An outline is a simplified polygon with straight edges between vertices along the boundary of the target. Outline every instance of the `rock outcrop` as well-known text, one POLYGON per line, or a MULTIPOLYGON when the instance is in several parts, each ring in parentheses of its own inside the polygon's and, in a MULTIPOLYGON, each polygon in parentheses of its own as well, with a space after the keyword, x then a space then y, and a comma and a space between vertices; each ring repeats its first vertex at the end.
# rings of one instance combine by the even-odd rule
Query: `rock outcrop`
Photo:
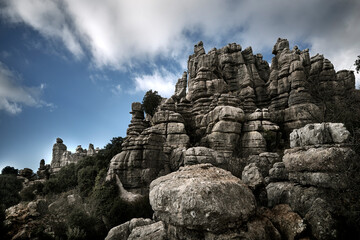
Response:
POLYGON ((339 237, 336 227, 336 220, 338 215, 346 214, 346 212, 338 213, 343 203, 343 196, 337 194, 343 190, 350 187, 352 183, 351 175, 358 163, 358 156, 346 143, 350 134, 342 124, 332 123, 323 123, 319 124, 309 124, 302 128, 294 130, 290 135, 290 144, 292 148, 286 150, 281 163, 276 163, 270 171, 270 179, 271 183, 266 186, 269 206, 274 206, 282 203, 289 204, 292 209, 297 212, 308 221, 312 229, 312 234, 318 239, 335 239, 339 237))
POLYGON ((319 54, 311 58, 308 49, 300 50, 296 45, 291 51, 288 40, 279 38, 274 46, 271 66, 263 59, 261 54, 254 54, 251 47, 243 49, 239 44, 232 43, 220 49, 215 48, 206 53, 202 41, 195 45, 193 54, 189 56, 187 70, 177 82, 173 96, 162 101, 152 118, 145 119, 140 103, 132 103, 132 117, 123 146, 123 151, 112 159, 107 175, 107 180, 118 177, 125 189, 133 193, 149 195, 156 215, 155 221, 170 239, 226 239, 239 237, 255 239, 296 239, 310 235, 318 239, 330 239, 338 237, 336 217, 342 205, 341 200, 332 198, 349 187, 351 178, 348 169, 356 165, 357 156, 346 143, 350 134, 341 123, 321 123, 325 117, 328 105, 339 103, 355 91, 355 79, 352 71, 343 70, 336 73, 331 62, 319 54), (237 206, 238 201, 249 208, 247 213, 241 212, 242 207, 228 211, 227 207, 237 206), (239 190, 244 183, 248 186, 241 195, 239 190), (233 192, 222 189, 221 185, 229 187, 233 192), (260 206, 272 208, 260 211, 260 206), (214 192, 226 199, 218 199, 214 192))
MULTIPOLYGON (((229 171, 241 178, 242 171, 248 163, 249 156, 258 156, 263 153, 281 151, 289 142, 289 133, 293 130, 304 126, 308 123, 316 122, 323 118, 324 103, 339 101, 346 96, 347 92, 354 90, 354 72, 344 70, 336 73, 331 63, 320 55, 311 58, 308 49, 302 50, 295 46, 291 51, 288 40, 279 38, 274 46, 271 67, 262 58, 262 54, 253 54, 251 47, 244 49, 238 44, 232 43, 220 49, 213 48, 207 54, 201 41, 194 46, 194 53, 188 58, 188 69, 177 82, 173 96, 163 100, 151 119, 146 120, 140 103, 132 103, 132 117, 123 146, 124 151, 112 159, 107 178, 111 179, 117 174, 126 189, 138 193, 147 193, 150 182, 160 176, 176 170, 187 164, 208 162, 229 171)), ((262 174, 265 179, 269 173, 262 169, 262 174)))
MULTIPOLYGON (((75 153, 71 153, 70 151, 67 151, 67 147, 63 142, 62 138, 58 138, 57 137, 56 142, 53 146, 53 150, 52 159, 50 166, 50 173, 54 173, 58 172, 61 168, 72 163, 76 163, 81 160, 85 158, 87 156, 92 156, 98 153, 96 151, 94 148, 93 144, 89 143, 89 149, 83 149, 80 144, 77 147, 75 153)), ((44 169, 40 169, 43 166, 40 166, 39 171, 42 175, 41 170, 45 170, 46 166, 44 169)))

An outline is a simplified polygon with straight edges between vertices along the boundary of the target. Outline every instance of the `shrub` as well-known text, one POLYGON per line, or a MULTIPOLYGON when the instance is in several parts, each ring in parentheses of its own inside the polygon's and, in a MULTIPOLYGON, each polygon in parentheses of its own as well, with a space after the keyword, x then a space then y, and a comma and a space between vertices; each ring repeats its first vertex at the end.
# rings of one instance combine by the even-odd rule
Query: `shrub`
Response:
POLYGON ((18 192, 22 189, 22 184, 21 182, 16 176, 12 175, 0 175, 0 204, 2 204, 7 208, 16 204, 20 202, 21 198, 18 192))
POLYGON ((2 238, 3 239, 8 239, 9 236, 7 236, 7 230, 8 230, 4 224, 5 218, 5 206, 2 204, 0 204, 0 235, 2 238))
POLYGON ((24 188, 20 193, 20 196, 22 201, 30 201, 34 200, 36 196, 35 195, 33 192, 34 191, 34 187, 32 186, 24 188))
POLYGON ((18 169, 13 168, 15 167, 6 166, 6 167, 2 169, 2 173, 0 174, 5 175, 5 174, 16 175, 14 176, 18 175, 18 169))
POLYGON ((142 104, 144 110, 146 114, 148 114, 152 117, 155 112, 156 108, 158 107, 162 100, 162 98, 159 94, 158 96, 158 92, 156 91, 148 90, 144 96, 142 104))
POLYGON ((87 197, 90 193, 92 190, 95 183, 95 179, 97 175, 97 172, 95 167, 93 166, 86 166, 85 168, 81 168, 78 173, 78 184, 81 196, 83 197, 87 197))

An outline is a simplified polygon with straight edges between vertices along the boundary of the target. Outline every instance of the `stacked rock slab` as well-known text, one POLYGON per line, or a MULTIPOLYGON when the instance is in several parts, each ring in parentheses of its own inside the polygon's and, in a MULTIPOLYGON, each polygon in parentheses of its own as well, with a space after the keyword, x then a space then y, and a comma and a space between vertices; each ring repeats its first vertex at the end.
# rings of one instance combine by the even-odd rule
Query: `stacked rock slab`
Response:
MULTIPOLYGON (((174 149, 185 149, 189 144, 189 138, 186 133, 183 117, 178 113, 166 110, 158 110, 152 118, 152 127, 145 128, 139 124, 136 130, 133 122, 129 125, 132 130, 128 131, 128 135, 122 146, 124 150, 115 156, 111 161, 107 176, 108 180, 112 179, 117 174, 124 187, 131 192, 143 194, 147 194, 150 182, 156 178, 166 173, 170 172, 170 156, 174 149)), ((134 103, 132 106, 137 108, 141 103, 134 103)), ((133 107, 132 113, 135 112, 133 107)))
POLYGON ((248 114, 246 118, 247 120, 244 124, 242 131, 241 143, 242 155, 246 157, 250 155, 259 154, 268 150, 276 148, 276 144, 279 140, 279 126, 275 124, 270 121, 270 115, 268 109, 265 108, 261 110, 257 108, 254 113, 248 114))
POLYGON ((338 237, 336 227, 336 223, 334 216, 335 206, 340 208, 342 204, 338 192, 349 187, 351 183, 349 166, 354 166, 358 158, 354 151, 345 144, 350 134, 342 123, 321 123, 317 124, 309 124, 302 128, 294 130, 290 136, 290 143, 291 149, 286 150, 282 160, 282 164, 276 163, 270 171, 270 181, 274 181, 267 185, 267 193, 270 207, 282 203, 289 204, 293 210, 297 212, 308 221, 311 226, 314 236, 318 239, 335 239, 338 237))
POLYGON ((346 97, 346 93, 354 89, 355 83, 354 72, 343 70, 336 73, 331 62, 319 54, 310 58, 308 49, 300 51, 296 45, 293 50, 289 50, 289 42, 285 39, 279 38, 274 46, 273 51, 274 56, 272 60, 270 76, 267 85, 267 91, 271 101, 269 108, 271 115, 271 120, 279 124, 284 125, 284 129, 288 134, 294 129, 302 127, 308 123, 322 121, 324 118, 323 105, 327 103, 336 101, 346 97))

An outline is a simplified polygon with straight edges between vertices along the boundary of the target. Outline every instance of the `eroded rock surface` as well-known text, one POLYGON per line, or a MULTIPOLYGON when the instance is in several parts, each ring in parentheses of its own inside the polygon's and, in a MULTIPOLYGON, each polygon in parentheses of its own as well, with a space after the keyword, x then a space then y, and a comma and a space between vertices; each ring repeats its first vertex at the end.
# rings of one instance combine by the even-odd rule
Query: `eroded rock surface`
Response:
POLYGON ((150 202, 157 218, 169 224, 195 230, 201 230, 213 232, 224 230, 228 228, 234 228, 239 224, 246 222, 255 212, 256 205, 254 196, 245 184, 239 179, 235 177, 229 172, 215 167, 210 164, 198 164, 198 165, 182 167, 178 171, 159 178, 152 182, 150 188, 150 202))

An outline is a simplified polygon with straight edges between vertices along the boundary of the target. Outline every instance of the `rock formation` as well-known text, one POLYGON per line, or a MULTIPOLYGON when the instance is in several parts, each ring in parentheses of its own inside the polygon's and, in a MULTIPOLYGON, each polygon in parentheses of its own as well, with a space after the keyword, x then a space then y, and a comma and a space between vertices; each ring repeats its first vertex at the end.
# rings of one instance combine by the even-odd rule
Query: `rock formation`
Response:
MULTIPOLYGON (((152 118, 144 119, 141 103, 132 103, 132 117, 123 146, 123 151, 112 159, 107 175, 107 181, 118 176, 125 189, 133 193, 150 194, 151 203, 155 213, 154 223, 148 224, 147 232, 152 236, 151 229, 161 232, 161 239, 165 231, 168 239, 226 239, 239 237, 255 239, 297 239, 308 235, 320 239, 332 239, 338 237, 336 215, 341 207, 341 200, 330 200, 336 193, 349 187, 349 176, 346 166, 353 166, 357 156, 346 144, 349 134, 342 124, 327 123, 313 124, 324 120, 328 105, 343 101, 349 93, 355 92, 355 79, 352 71, 343 70, 336 73, 332 64, 320 54, 310 58, 309 49, 301 50, 296 46, 290 51, 288 40, 279 38, 274 46, 271 67, 263 59, 261 54, 253 54, 252 47, 244 48, 234 42, 220 49, 213 48, 206 54, 202 41, 194 46, 194 52, 188 59, 188 69, 177 82, 173 96, 162 101, 152 118), (225 190, 219 186, 228 186, 232 191, 225 190), (247 206, 245 211, 240 205, 247 206)), ((130 229, 127 236, 133 234, 130 229)))
MULTIPOLYGON (((321 124, 309 124, 302 128, 294 130, 290 135, 290 144, 292 148, 286 150, 281 163, 276 163, 270 171, 270 182, 267 186, 268 204, 270 207, 282 203, 289 204, 291 208, 307 220, 312 227, 312 234, 318 239, 337 239, 339 236, 336 227, 337 224, 336 219, 339 213, 339 210, 344 211, 342 196, 337 195, 342 190, 350 187, 352 179, 351 175, 358 164, 358 157, 352 149, 346 144, 349 134, 343 124, 331 123, 323 123, 321 124)), ((346 211, 340 214, 347 214, 346 211)))
MULTIPOLYGON (((76 163, 81 160, 85 158, 87 156, 92 156, 98 153, 96 151, 94 148, 93 144, 89 143, 89 149, 87 150, 82 148, 81 145, 78 145, 74 153, 69 152, 71 151, 67 151, 67 147, 64 143, 63 145, 63 140, 60 138, 56 138, 56 142, 53 146, 53 150, 52 159, 50 166, 50 173, 54 173, 58 172, 61 168, 72 163, 76 163)), ((41 175, 41 170, 46 170, 44 169, 40 169, 41 167, 41 163, 39 170, 41 175)))
MULTIPOLYGON (((112 159, 107 179, 111 179, 117 173, 125 188, 136 193, 147 193, 150 182, 160 176, 175 170, 184 165, 185 154, 188 148, 195 147, 211 148, 211 155, 223 156, 223 162, 213 163, 217 166, 230 171, 236 176, 240 177, 243 169, 248 163, 247 158, 253 155, 280 150, 289 142, 289 133, 294 129, 302 127, 311 122, 316 122, 323 118, 324 101, 339 101, 350 91, 354 90, 354 72, 343 70, 335 74, 333 66, 328 60, 319 55, 311 58, 307 49, 301 51, 295 46, 293 50, 289 50, 289 41, 279 38, 273 48, 273 57, 271 67, 262 58, 262 54, 253 54, 251 47, 244 49, 239 45, 234 43, 219 49, 213 49, 206 53, 202 41, 194 46, 194 54, 190 55, 188 61, 188 69, 177 82, 173 96, 163 101, 151 119, 145 120, 141 103, 132 103, 132 117, 123 146, 124 151, 112 159), (328 97, 324 100, 319 98, 319 94, 326 91, 328 97)), ((59 159, 60 153, 67 151, 59 144, 54 151, 55 159, 59 159)))

